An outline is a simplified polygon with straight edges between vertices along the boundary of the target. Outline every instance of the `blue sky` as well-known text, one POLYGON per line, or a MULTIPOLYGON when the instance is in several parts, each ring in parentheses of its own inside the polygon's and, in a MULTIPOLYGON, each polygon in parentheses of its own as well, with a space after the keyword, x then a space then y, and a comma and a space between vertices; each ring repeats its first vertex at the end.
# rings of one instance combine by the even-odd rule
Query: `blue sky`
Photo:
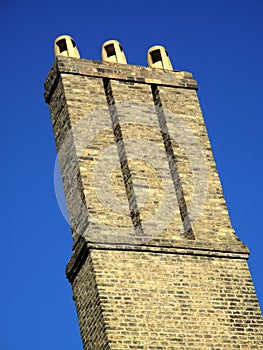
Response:
POLYGON ((233 225, 237 234, 251 249, 249 264, 260 303, 263 308, 263 280, 262 276, 263 258, 262 202, 263 194, 262 178, 263 162, 263 115, 262 111, 263 91, 263 0, 227 0, 215 1, 205 0, 131 1, 47 1, 43 2, 2 0, 0 4, 1 48, 1 96, 2 102, 1 125, 2 204, 1 301, 1 322, 0 349, 7 350, 82 349, 75 310, 71 295, 71 287, 65 277, 65 266, 71 254, 71 232, 58 207, 54 193, 53 177, 56 152, 48 109, 43 100, 43 83, 53 62, 53 40, 61 34, 70 34, 76 41, 82 57, 99 60, 102 43, 109 39, 117 39, 123 44, 128 63, 146 66, 146 52, 149 47, 158 44, 166 46, 175 69, 192 71, 199 84, 199 96, 233 225))

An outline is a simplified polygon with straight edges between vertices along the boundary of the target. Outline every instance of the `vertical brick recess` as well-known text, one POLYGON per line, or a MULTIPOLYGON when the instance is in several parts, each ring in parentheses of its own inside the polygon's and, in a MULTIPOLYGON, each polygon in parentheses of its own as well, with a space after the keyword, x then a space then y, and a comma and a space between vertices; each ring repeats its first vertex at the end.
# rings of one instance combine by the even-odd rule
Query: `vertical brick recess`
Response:
POLYGON ((167 71, 152 68, 62 57, 57 57, 47 77, 45 84, 45 100, 49 106, 74 242, 72 256, 66 267, 67 277, 72 286, 84 350, 157 349, 207 350, 240 349, 263 349, 263 321, 247 262, 249 250, 237 237, 231 224, 196 91, 197 85, 191 73, 179 71, 167 71))

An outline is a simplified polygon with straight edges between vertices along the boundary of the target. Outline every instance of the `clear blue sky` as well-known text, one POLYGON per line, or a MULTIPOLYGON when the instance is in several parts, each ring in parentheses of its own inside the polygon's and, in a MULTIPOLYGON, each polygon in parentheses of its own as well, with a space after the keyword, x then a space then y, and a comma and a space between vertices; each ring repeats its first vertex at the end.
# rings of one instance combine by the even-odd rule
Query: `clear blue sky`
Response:
POLYGON ((1 187, 2 197, 1 212, 2 216, 1 235, 1 323, 0 350, 44 350, 48 349, 81 350, 81 343, 75 310, 71 295, 71 287, 65 277, 65 266, 71 254, 71 232, 58 207, 54 192, 53 177, 56 152, 48 109, 43 100, 43 83, 53 62, 53 40, 59 35, 68 33, 74 38, 83 57, 99 60, 102 42, 114 38, 122 42, 129 64, 146 65, 146 49, 155 44, 163 44, 167 49, 175 69, 192 71, 199 84, 199 96, 233 225, 237 234, 251 249, 249 265, 260 302, 263 308, 263 280, 262 276, 263 258, 263 231, 262 227, 263 201, 262 173, 263 167, 263 115, 262 111, 263 93, 263 0, 228 0, 214 1, 208 0, 128 1, 32 1, 4 0, 0 3, 1 49, 1 98, 2 102, 1 125, 1 187))

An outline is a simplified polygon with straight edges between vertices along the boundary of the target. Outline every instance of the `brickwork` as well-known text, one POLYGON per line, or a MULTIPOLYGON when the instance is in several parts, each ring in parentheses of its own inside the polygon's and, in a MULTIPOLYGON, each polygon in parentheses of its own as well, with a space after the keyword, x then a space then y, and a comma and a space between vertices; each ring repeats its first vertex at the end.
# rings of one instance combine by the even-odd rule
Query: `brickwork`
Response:
POLYGON ((109 349, 103 312, 103 307, 100 302, 101 298, 98 290, 96 276, 93 267, 91 256, 89 255, 86 260, 85 263, 77 275, 72 282, 72 287, 74 291, 74 299, 79 319, 80 328, 84 349, 109 349))
POLYGON ((105 322, 107 326, 109 342, 111 349, 249 349, 262 347, 262 320, 246 263, 242 258, 236 260, 219 257, 209 257, 189 255, 123 251, 110 251, 92 250, 91 255, 97 278, 99 292, 103 301, 105 322))
MULTIPOLYGON (((207 177, 208 194, 205 200, 204 207, 198 221, 193 224, 193 230, 197 240, 209 240, 216 242, 233 240, 235 238, 231 225, 222 191, 211 148, 203 118, 195 90, 183 89, 179 91, 168 87, 160 87, 160 99, 163 110, 169 110, 180 117, 191 129, 198 138, 206 159, 208 172, 207 177)), ((189 210, 191 210, 190 200, 192 196, 191 193, 191 188, 188 184, 189 172, 184 165, 185 160, 178 163, 183 184, 183 191, 189 204, 189 210)), ((172 118, 167 118, 167 127, 169 131, 175 130, 177 126, 172 118)), ((207 179, 199 179, 199 186, 205 186, 205 183, 201 183, 207 179)), ((174 153, 177 154, 178 146, 174 145, 174 153)), ((198 154, 192 156, 198 160, 198 154)), ((196 151, 193 148, 192 152, 196 151)))
POLYGON ((67 276, 72 285, 80 326, 84 349, 261 349, 263 345, 263 327, 261 314, 247 265, 248 249, 236 236, 231 224, 196 92, 197 85, 191 73, 101 62, 79 59, 57 57, 45 83, 45 100, 49 105, 74 241, 74 253, 67 267, 67 276))

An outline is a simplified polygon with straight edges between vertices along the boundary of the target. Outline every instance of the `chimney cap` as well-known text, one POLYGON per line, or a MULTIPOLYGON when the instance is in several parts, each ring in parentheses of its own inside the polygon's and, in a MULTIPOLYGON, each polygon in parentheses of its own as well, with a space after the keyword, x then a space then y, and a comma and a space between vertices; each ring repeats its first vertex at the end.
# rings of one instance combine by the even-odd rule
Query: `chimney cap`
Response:
POLYGON ((67 35, 61 35, 55 39, 54 44, 54 51, 55 57, 60 55, 63 56, 71 57, 80 58, 80 55, 75 42, 73 38, 71 36, 67 35))
POLYGON ((147 61, 149 66, 155 68, 159 68, 169 70, 173 70, 173 68, 167 51, 165 47, 160 45, 156 45, 149 48, 149 49, 147 53, 147 61))
POLYGON ((104 42, 104 43, 102 46, 102 60, 107 62, 111 62, 118 63, 127 64, 126 58, 121 44, 116 40, 112 40, 114 39, 104 42))

